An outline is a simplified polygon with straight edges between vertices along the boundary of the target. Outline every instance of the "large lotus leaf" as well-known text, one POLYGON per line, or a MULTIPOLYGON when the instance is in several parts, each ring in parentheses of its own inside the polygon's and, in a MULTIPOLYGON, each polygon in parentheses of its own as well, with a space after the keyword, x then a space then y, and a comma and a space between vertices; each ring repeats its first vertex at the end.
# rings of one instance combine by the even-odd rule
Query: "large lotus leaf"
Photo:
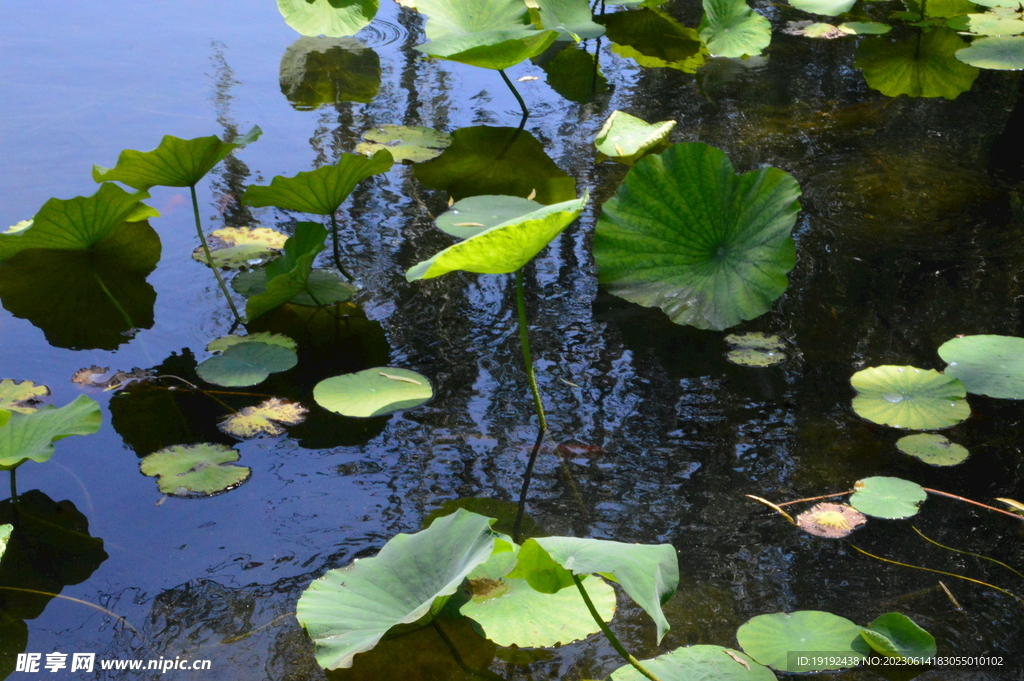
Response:
POLYGON ((415 372, 392 367, 376 367, 359 372, 328 378, 317 384, 313 390, 314 399, 321 407, 344 416, 363 418, 369 418, 419 406, 432 398, 433 390, 429 380, 415 372))
POLYGON ((308 410, 297 402, 274 397, 255 406, 245 407, 218 424, 219 430, 238 439, 250 439, 263 434, 276 437, 284 434, 285 430, 281 424, 296 425, 304 421, 308 410))
POLYGON ((605 28, 594 22, 588 0, 535 0, 539 12, 541 24, 544 28, 557 31, 559 40, 576 40, 596 38, 605 34, 605 28))
POLYGON ((545 207, 534 201, 520 197, 483 195, 466 198, 454 203, 449 209, 435 220, 435 225, 444 232, 461 239, 467 239, 506 222, 513 221, 545 207))
POLYGON ((614 43, 613 51, 625 57, 634 59, 641 67, 672 68, 692 74, 707 61, 709 54, 697 31, 682 24, 673 18, 660 12, 645 8, 635 11, 619 12, 601 17, 602 23, 606 26, 608 38, 614 43))
POLYGON ((935 638, 905 615, 896 612, 883 615, 875 619, 869 627, 861 628, 861 635, 873 650, 888 657, 911 659, 920 659, 923 665, 925 659, 933 657, 937 651, 935 638))
POLYGON ((249 186, 243 197, 243 202, 256 207, 272 206, 278 208, 322 215, 331 215, 338 209, 358 183, 374 175, 386 172, 393 166, 393 157, 385 149, 368 158, 360 154, 343 154, 336 165, 324 166, 314 171, 302 172, 291 178, 276 175, 269 186, 249 186))
POLYGON ((599 66, 597 57, 581 47, 573 45, 560 50, 552 59, 543 61, 536 58, 535 62, 545 71, 547 84, 557 93, 568 100, 579 103, 591 102, 595 95, 608 92, 608 83, 599 66))
POLYGON ((147 190, 154 186, 185 187, 194 186, 215 166, 234 150, 257 140, 263 132, 255 125, 246 135, 237 137, 230 142, 223 142, 216 136, 203 137, 186 140, 168 135, 164 137, 156 149, 146 152, 131 150, 122 151, 114 168, 109 169, 94 164, 92 174, 96 182, 119 182, 139 190, 147 190))
POLYGON ((702 0, 705 13, 698 30, 701 38, 712 56, 731 57, 756 56, 771 43, 771 25, 767 19, 750 8, 744 0, 702 0))
POLYGON ((416 46, 415 49, 431 56, 474 66, 496 70, 503 70, 542 53, 554 42, 558 35, 556 31, 541 31, 525 28, 503 30, 492 30, 461 36, 453 35, 416 46))
POLYGON ((906 436, 897 441, 896 445, 899 450, 924 462, 936 466, 950 466, 960 464, 968 458, 970 452, 961 445, 952 442, 943 436, 932 433, 921 433, 906 436))
POLYGON ((225 350, 219 355, 209 358, 197 366, 197 374, 206 382, 221 386, 234 387, 252 386, 262 382, 268 378, 271 373, 278 373, 293 368, 297 362, 296 353, 292 350, 279 345, 248 341, 234 345, 225 350))
POLYGON ((438 277, 449 272, 461 270, 485 274, 497 274, 514 272, 526 264, 577 218, 588 200, 588 194, 579 199, 544 207, 501 224, 447 248, 429 259, 419 263, 407 271, 406 277, 408 281, 438 277))
POLYGON ((851 383, 858 393, 853 402, 853 409, 859 416, 873 422, 899 428, 915 430, 928 430, 952 427, 970 416, 970 405, 965 401, 966 391, 963 384, 957 379, 933 370, 924 370, 910 366, 886 366, 867 368, 851 376, 851 383))
POLYGON ((972 67, 998 70, 1019 70, 1024 69, 1024 37, 1019 36, 1007 37, 1000 37, 980 38, 973 41, 970 46, 957 51, 955 55, 957 60, 972 67))
POLYGON ((488 31, 524 28, 530 25, 527 7, 521 0, 417 0, 416 9, 427 16, 426 36, 430 41, 451 37, 465 36, 488 31))
POLYGON ((371 22, 378 11, 378 0, 277 0, 278 9, 288 25, 304 36, 316 36, 341 37, 353 35, 371 22))
MULTIPOLYGON (((495 531, 511 535, 519 509, 518 504, 512 501, 490 498, 478 498, 470 497, 449 500, 442 503, 440 507, 429 512, 424 519, 423 526, 426 527, 437 518, 453 513, 460 508, 486 516, 495 520, 493 527, 495 531)), ((532 537, 543 533, 541 529, 529 515, 523 515, 521 531, 523 536, 532 537)))
POLYGON ((29 459, 41 463, 47 461, 54 453, 54 442, 72 435, 89 435, 98 431, 101 424, 101 414, 99 404, 89 396, 81 395, 72 402, 62 407, 45 406, 30 414, 12 413, 7 424, 0 428, 0 471, 14 469, 29 459))
POLYGON ((367 131, 363 136, 367 141, 356 146, 356 151, 369 157, 386 148, 396 162, 407 163, 421 163, 437 157, 452 143, 451 135, 434 129, 420 126, 384 125, 367 131))
POLYGON ((279 83, 281 91, 294 108, 301 110, 313 110, 326 105, 334 105, 340 102, 370 103, 379 92, 381 81, 381 68, 378 54, 354 38, 320 38, 304 37, 289 46, 281 60, 279 70, 279 83))
POLYGON ((239 459, 238 452, 224 445, 208 443, 193 445, 174 445, 148 455, 140 463, 140 470, 144 475, 158 478, 158 488, 164 494, 176 496, 208 496, 233 489, 248 480, 251 474, 251 468, 231 464, 239 459))
POLYGON ((44 385, 38 385, 30 381, 17 382, 11 379, 2 379, 0 383, 0 410, 25 414, 30 414, 36 411, 41 398, 50 394, 50 389, 44 385))
POLYGON ((961 62, 954 55, 966 46, 965 41, 954 31, 944 28, 937 28, 927 32, 919 31, 907 38, 895 39, 880 36, 866 38, 858 47, 855 64, 863 73, 868 86, 892 97, 904 94, 914 97, 941 97, 953 99, 970 89, 978 74, 978 69, 961 62))
MULTIPOLYGON (((236 269, 258 265, 277 256, 284 246, 287 235, 272 229, 260 227, 256 228, 244 227, 227 227, 212 232, 207 239, 214 267, 236 269)), ((193 251, 192 258, 204 264, 209 264, 203 248, 199 247, 193 251)))
POLYGON ((0 524, 0 558, 1 560, 5 551, 6 551, 7 543, 13 529, 13 525, 9 524, 0 524))
POLYGON ((921 486, 913 482, 893 477, 875 476, 856 481, 854 486, 855 492, 849 499, 849 504, 866 515, 888 519, 897 519, 911 517, 918 513, 920 504, 926 499, 927 494, 921 486))
POLYGON ((798 213, 800 189, 791 175, 774 168, 763 168, 736 176, 728 157, 719 150, 697 142, 673 145, 660 155, 644 157, 628 174, 614 197, 605 202, 596 230, 593 247, 600 281, 614 294, 641 305, 662 308, 674 322, 709 329, 724 329, 764 313, 788 286, 786 275, 795 264, 795 244, 790 235, 798 213))
POLYGON ((737 639, 743 651, 759 663, 781 671, 797 673, 840 669, 854 666, 871 651, 860 635, 860 628, 848 619, 827 612, 817 611, 798 611, 791 613, 776 613, 756 616, 740 626, 736 633, 737 639))
POLYGON ((676 121, 664 121, 650 125, 641 119, 616 109, 608 118, 595 139, 595 145, 599 152, 622 163, 632 165, 644 155, 667 142, 668 135, 676 125, 676 121))
POLYGON ((459 509, 455 514, 437 519, 429 528, 414 534, 399 534, 389 540, 375 557, 355 561, 349 567, 330 571, 310 585, 298 600, 296 617, 317 645, 316 659, 323 668, 332 669, 351 667, 355 655, 373 648, 391 627, 415 622, 430 613, 438 598, 442 602, 455 592, 466 576, 476 567, 489 559, 494 548, 496 534, 490 529, 491 519, 459 509))
MULTIPOLYGON (((770 670, 743 653, 715 645, 696 645, 680 648, 642 663, 648 670, 662 681, 773 681, 777 678, 770 670)), ((611 674, 608 681, 642 681, 645 677, 631 665, 624 665, 611 674)))
POLYGON ((943 373, 961 381, 968 392, 997 398, 1012 399, 1024 399, 1024 338, 995 335, 974 335, 955 338, 942 344, 937 351, 939 355, 948 365, 943 373))
POLYGON ((790 4, 794 7, 803 11, 819 15, 834 16, 848 12, 856 2, 856 0, 790 0, 790 4))

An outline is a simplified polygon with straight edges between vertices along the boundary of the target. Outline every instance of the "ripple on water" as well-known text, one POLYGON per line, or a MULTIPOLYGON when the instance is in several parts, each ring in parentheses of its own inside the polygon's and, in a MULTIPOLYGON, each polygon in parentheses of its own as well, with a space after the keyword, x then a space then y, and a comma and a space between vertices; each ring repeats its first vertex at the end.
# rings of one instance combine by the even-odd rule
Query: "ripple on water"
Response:
POLYGON ((362 30, 358 36, 361 42, 374 49, 383 47, 404 40, 409 33, 402 26, 382 19, 378 17, 369 25, 362 30))

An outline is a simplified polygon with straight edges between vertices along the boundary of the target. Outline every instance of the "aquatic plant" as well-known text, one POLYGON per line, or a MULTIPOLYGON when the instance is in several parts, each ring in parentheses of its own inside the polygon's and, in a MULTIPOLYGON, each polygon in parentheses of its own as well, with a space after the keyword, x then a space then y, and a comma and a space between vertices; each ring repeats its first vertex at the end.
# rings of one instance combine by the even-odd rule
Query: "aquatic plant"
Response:
POLYGON ((353 35, 370 23, 374 18, 378 9, 378 0, 277 0, 278 9, 288 25, 305 36, 316 36, 341 37, 353 35))
POLYGON ((313 392, 315 401, 325 409, 346 416, 361 418, 375 417, 422 405, 433 397, 433 389, 428 379, 413 371, 392 367, 377 367, 350 374, 346 374, 325 379, 316 385, 313 392))
POLYGON ((705 12, 698 30, 711 56, 724 57, 758 56, 771 42, 771 26, 767 19, 748 6, 745 0, 701 0, 705 12))
POLYGON ((157 477, 158 489, 166 495, 183 497, 196 496, 208 496, 233 489, 248 480, 252 472, 250 468, 231 464, 239 459, 239 453, 230 447, 212 443, 204 443, 195 445, 175 445, 150 454, 140 461, 140 470, 145 476, 157 477))
POLYGON ((330 38, 304 37, 289 46, 282 57, 279 68, 279 84, 281 90, 293 108, 301 111, 312 110, 342 102, 369 103, 376 97, 380 89, 382 72, 379 55, 373 50, 354 38, 330 38))
POLYGON ((948 365, 944 370, 944 374, 960 381, 967 392, 1002 399, 1024 399, 1024 338, 996 335, 971 335, 954 338, 942 344, 938 349, 938 354, 948 365))
POLYGON ((356 146, 356 152, 370 157, 382 150, 387 150, 392 156, 395 162, 404 163, 421 163, 437 157, 452 143, 453 139, 449 134, 430 128, 419 126, 384 125, 365 132, 362 137, 367 141, 356 146))
POLYGON ((607 157, 624 164, 631 166, 646 154, 656 152, 667 146, 668 136, 678 122, 672 120, 651 124, 616 109, 608 118, 595 139, 595 146, 603 157, 607 157))
POLYGON ((970 416, 970 407, 966 400, 966 389, 958 379, 932 370, 924 370, 909 366, 879 366, 862 370, 854 374, 849 381, 858 393, 853 402, 853 410, 860 416, 873 422, 899 428, 915 430, 928 430, 946 428, 956 425, 970 416))

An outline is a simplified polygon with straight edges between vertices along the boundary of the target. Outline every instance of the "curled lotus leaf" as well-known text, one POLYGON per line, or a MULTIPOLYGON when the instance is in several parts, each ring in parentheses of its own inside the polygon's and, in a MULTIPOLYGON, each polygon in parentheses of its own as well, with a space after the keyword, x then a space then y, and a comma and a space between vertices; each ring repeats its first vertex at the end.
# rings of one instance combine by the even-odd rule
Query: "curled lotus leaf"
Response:
POLYGON ((252 386, 262 382, 272 373, 287 371, 296 365, 297 359, 295 351, 279 345, 249 341, 230 346, 221 353, 202 362, 196 368, 197 375, 208 383, 228 387, 252 386))
MULTIPOLYGON (((649 671, 662 681, 773 681, 777 678, 768 668, 758 663, 744 653, 715 645, 696 645, 678 648, 669 653, 641 662, 649 671)), ((608 681, 642 681, 645 677, 631 665, 624 665, 611 674, 608 681)))
MULTIPOLYGON (((210 248, 212 261, 215 267, 234 269, 259 265, 279 255, 288 236, 271 228, 227 227, 215 231, 208 235, 208 244, 210 248)), ((192 258, 204 264, 208 264, 204 250, 201 245, 193 251, 192 258)))
POLYGON ((923 430, 947 428, 957 424, 970 416, 970 407, 966 400, 966 389, 959 379, 931 370, 924 370, 910 366, 896 366, 886 365, 862 370, 851 376, 851 384, 858 393, 853 402, 853 410, 861 417, 876 423, 904 429, 923 430))
POLYGON ((922 660, 935 656, 937 649, 936 641, 934 637, 908 617, 900 613, 893 612, 885 614, 875 619, 869 626, 861 629, 861 635, 873 650, 888 657, 912 660, 917 657, 922 660))
POLYGON ((101 411, 98 403, 90 397, 81 395, 69 404, 59 408, 49 405, 44 406, 29 414, 2 412, 9 415, 6 425, 0 428, 0 471, 15 469, 28 459, 41 463, 46 461, 54 454, 54 442, 69 436, 93 434, 99 430, 101 423, 101 411))
POLYGON ((215 339, 207 345, 207 351, 213 353, 221 353, 231 347, 246 342, 256 342, 279 346, 293 351, 297 351, 297 343, 287 335, 269 332, 257 332, 242 336, 233 334, 215 339))
POLYGON ((461 239, 468 239, 501 224, 518 219, 535 211, 542 209, 543 205, 532 200, 516 196, 483 195, 465 198, 456 202, 435 220, 435 225, 444 232, 461 239))
POLYGON ((433 389, 428 379, 418 373, 393 367, 376 367, 359 372, 337 376, 323 380, 314 387, 314 399, 321 407, 344 416, 363 418, 375 417, 422 405, 433 397, 433 389))
POLYGON ((158 489, 165 494, 175 496, 208 496, 230 490, 244 483, 251 475, 251 468, 231 464, 239 459, 239 452, 222 444, 202 443, 194 445, 176 445, 162 449, 143 458, 140 463, 140 470, 144 475, 158 478, 158 489))
POLYGON ((854 486, 855 492, 849 499, 850 505, 867 515, 888 519, 898 519, 912 517, 918 513, 920 504, 926 499, 927 494, 921 486, 913 482, 894 477, 874 476, 857 481, 854 486))
POLYGON ((812 535, 828 538, 841 538, 849 535, 858 527, 867 522, 867 518, 853 507, 844 504, 828 503, 820 503, 796 517, 797 525, 802 529, 812 535))
POLYGON ((355 151, 366 156, 371 156, 385 148, 392 156, 395 162, 406 163, 421 163, 437 157, 453 142, 452 135, 428 127, 416 126, 384 125, 365 132, 363 136, 366 142, 358 144, 355 151))
POLYGON ((1005 399, 1024 399, 1024 338, 996 335, 971 335, 952 339, 939 346, 938 354, 948 365, 944 371, 946 375, 959 379, 970 393, 1005 399))
POLYGON ((218 428, 224 433, 240 439, 250 439, 263 434, 276 437, 286 433, 281 424, 296 425, 305 421, 308 410, 299 403, 275 397, 264 401, 258 405, 244 408, 218 424, 218 428))
POLYGON ((44 385, 38 385, 31 381, 16 382, 12 379, 2 379, 0 383, 0 408, 7 411, 28 414, 35 412, 42 398, 50 394, 50 389, 44 385))
POLYGON ((304 36, 344 37, 353 35, 370 23, 374 18, 378 10, 379 0, 277 0, 278 9, 288 25, 304 36))
POLYGON ((896 445, 899 450, 924 462, 934 466, 950 466, 962 463, 969 457, 969 451, 961 445, 952 442, 942 435, 931 433, 922 433, 906 436, 897 441, 896 445))
POLYGON ((673 130, 678 122, 672 120, 649 124, 641 119, 616 109, 608 118, 595 139, 595 145, 599 152, 610 158, 631 166, 644 155, 662 145, 666 144, 669 133, 673 130))
POLYGON ((799 611, 791 613, 775 613, 756 616, 740 626, 736 633, 737 640, 744 652, 759 663, 784 672, 798 673, 833 670, 856 666, 869 652, 870 648, 860 635, 860 628, 848 619, 824 611, 799 611))

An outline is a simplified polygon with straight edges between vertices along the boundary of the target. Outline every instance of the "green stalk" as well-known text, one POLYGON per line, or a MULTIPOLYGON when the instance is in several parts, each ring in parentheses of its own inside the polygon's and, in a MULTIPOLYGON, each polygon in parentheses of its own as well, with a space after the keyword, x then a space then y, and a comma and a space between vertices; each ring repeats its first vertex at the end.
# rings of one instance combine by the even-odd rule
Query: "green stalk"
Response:
POLYGON ((16 531, 20 531, 20 523, 18 509, 18 500, 15 468, 10 468, 9 473, 10 489, 11 497, 12 525, 16 531))
POLYGON ((529 112, 525 103, 525 102, 512 82, 502 69, 498 71, 508 87, 512 92, 520 105, 523 113, 520 125, 520 131, 524 126, 529 114, 529 112))
POLYGON ((333 254, 336 267, 343 276, 350 282, 354 281, 354 277, 346 271, 341 264, 340 250, 338 232, 338 227, 334 213, 333 211, 330 215, 332 234, 333 250, 333 254))
POLYGON ((134 329, 135 325, 129 314, 117 300, 99 276, 98 272, 94 271, 93 274, 95 279, 103 292, 122 316, 127 324, 129 329, 134 329))
POLYGON ((241 323, 242 319, 220 273, 218 268, 214 265, 211 253, 202 229, 197 197, 194 184, 190 188, 196 227, 207 262, 213 272, 235 318, 237 323, 241 323))
POLYGON ((526 315, 523 276, 523 271, 521 267, 516 273, 516 294, 521 347, 527 375, 531 388, 536 412, 539 418, 541 433, 547 431, 547 423, 539 389, 537 384, 530 349, 528 333, 528 324, 526 315))
POLYGON ((572 578, 578 589, 590 613, 615 650, 626 662, 632 666, 641 674, 652 681, 660 681, 660 679, 648 670, 634 657, 625 649, 601 617, 584 587, 582 581, 576 574, 572 574, 572 578))

